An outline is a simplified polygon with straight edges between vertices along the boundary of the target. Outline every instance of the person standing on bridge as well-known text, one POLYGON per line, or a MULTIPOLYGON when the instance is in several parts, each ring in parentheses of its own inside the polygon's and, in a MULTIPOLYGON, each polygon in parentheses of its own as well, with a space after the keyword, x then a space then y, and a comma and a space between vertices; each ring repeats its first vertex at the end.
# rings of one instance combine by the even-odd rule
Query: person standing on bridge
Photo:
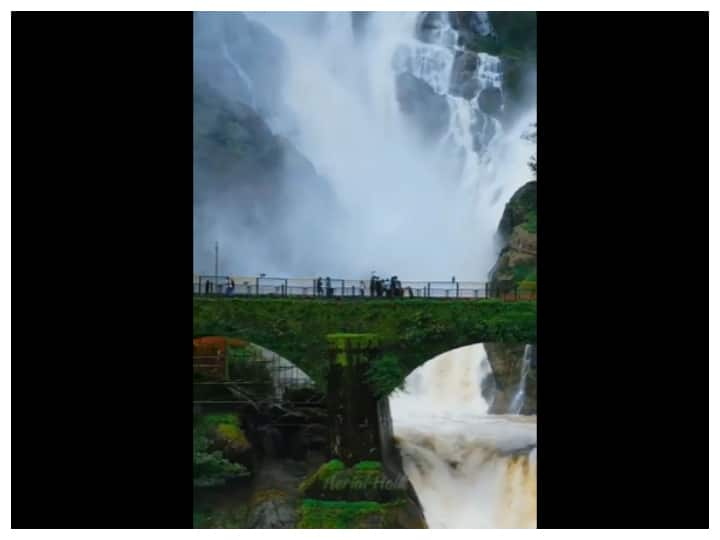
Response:
POLYGON ((322 279, 321 277, 318 277, 316 281, 316 288, 317 294, 318 296, 322 296, 323 292, 322 279))
POLYGON ((328 275, 326 278, 326 293, 328 297, 333 295, 332 287, 332 284, 331 279, 328 275))
POLYGON ((234 292, 235 286, 234 280, 230 277, 228 277, 228 282, 226 288, 226 294, 227 296, 231 296, 234 292))

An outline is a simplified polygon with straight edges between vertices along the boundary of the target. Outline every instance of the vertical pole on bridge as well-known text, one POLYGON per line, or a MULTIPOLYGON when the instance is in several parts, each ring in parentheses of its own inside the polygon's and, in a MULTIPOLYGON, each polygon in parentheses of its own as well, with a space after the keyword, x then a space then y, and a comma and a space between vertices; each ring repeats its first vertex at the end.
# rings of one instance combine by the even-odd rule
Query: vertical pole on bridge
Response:
POLYGON ((218 284, 219 262, 219 243, 217 240, 215 243, 215 269, 214 288, 217 292, 218 288, 218 284))

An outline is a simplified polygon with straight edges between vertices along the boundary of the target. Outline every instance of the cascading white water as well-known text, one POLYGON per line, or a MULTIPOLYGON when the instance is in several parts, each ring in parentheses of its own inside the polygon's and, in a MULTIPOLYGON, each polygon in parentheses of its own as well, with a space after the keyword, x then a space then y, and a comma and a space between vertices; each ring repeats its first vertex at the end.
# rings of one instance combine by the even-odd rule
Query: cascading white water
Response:
MULTIPOLYGON (((373 270, 395 273, 410 280, 425 276, 439 280, 455 274, 467 279, 485 279, 496 258, 493 238, 505 204, 515 190, 529 179, 527 163, 535 145, 518 135, 534 118, 534 110, 528 111, 522 126, 505 132, 497 119, 479 110, 478 92, 491 86, 502 91, 502 77, 499 58, 483 53, 477 55, 475 94, 463 97, 451 95, 454 57, 460 50, 457 35, 444 16, 425 42, 416 38, 418 13, 374 13, 369 16, 361 39, 354 35, 350 13, 327 13, 323 24, 317 25, 318 14, 291 14, 253 13, 248 16, 260 21, 284 42, 288 56, 288 74, 281 92, 296 129, 285 134, 329 182, 344 211, 341 221, 328 222, 323 233, 323 246, 335 253, 327 272, 342 275, 367 275, 373 270), (395 76, 405 72, 424 82, 444 100, 449 111, 447 128, 429 141, 400 109, 395 76)), ((315 218, 324 209, 308 209, 315 218)), ((479 16, 479 24, 489 25, 487 17, 479 16)))
POLYGON ((418 496, 429 528, 536 528, 536 420, 534 416, 488 415, 489 403, 482 390, 492 387, 486 384, 493 375, 484 346, 479 344, 450 351, 431 360, 416 370, 406 380, 405 389, 391 394, 390 404, 396 441, 401 451, 404 469, 418 496))
POLYGON ((519 414, 524 404, 525 399, 527 376, 529 372, 532 356, 532 348, 530 345, 526 345, 524 352, 521 370, 521 378, 516 392, 511 403, 509 412, 512 414, 519 414))

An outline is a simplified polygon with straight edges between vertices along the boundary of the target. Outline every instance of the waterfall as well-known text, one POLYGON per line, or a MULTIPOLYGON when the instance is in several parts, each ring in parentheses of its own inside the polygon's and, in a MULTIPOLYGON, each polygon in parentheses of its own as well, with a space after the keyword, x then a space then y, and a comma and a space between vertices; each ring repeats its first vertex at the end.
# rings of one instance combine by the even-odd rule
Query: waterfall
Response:
MULTIPOLYGON (((492 90, 497 99, 502 99, 503 85, 500 59, 489 54, 466 51, 444 13, 435 21, 433 29, 418 36, 422 15, 415 13, 373 13, 368 16, 361 39, 354 33, 351 12, 324 13, 318 26, 319 14, 248 13, 248 17, 264 25, 284 43, 288 62, 283 85, 278 90, 294 130, 283 133, 330 184, 341 209, 341 220, 328 218, 323 227, 323 249, 334 256, 314 256, 315 265, 321 258, 328 272, 340 275, 364 275, 374 271, 397 274, 409 280, 418 279, 417 267, 432 279, 445 279, 451 275, 461 275, 468 279, 485 279, 497 256, 493 239, 506 201, 529 177, 527 163, 535 144, 519 136, 535 118, 534 109, 528 111, 520 126, 502 126, 497 115, 482 111, 479 98, 482 91, 492 90), (470 66, 463 75, 464 91, 457 91, 457 65, 461 56, 470 66)), ((310 208, 307 204, 289 219, 311 222, 329 215, 325 208, 310 208)), ((287 241, 304 242, 307 237, 297 227, 287 241)), ((489 33, 489 21, 484 14, 477 15, 477 24, 489 33)), ((288 178, 292 189, 303 189, 296 178, 288 178)))
POLYGON ((493 375, 484 346, 479 344, 450 351, 431 360, 413 372, 407 379, 402 391, 398 390, 391 395, 390 404, 396 441, 401 452, 404 469, 418 496, 429 528, 536 528, 536 418, 532 416, 506 415, 489 415, 493 375))
POLYGON ((519 414, 523 407, 525 402, 526 382, 527 376, 529 372, 532 358, 532 345, 526 345, 523 356, 521 371, 521 378, 516 392, 511 403, 509 412, 512 414, 519 414))

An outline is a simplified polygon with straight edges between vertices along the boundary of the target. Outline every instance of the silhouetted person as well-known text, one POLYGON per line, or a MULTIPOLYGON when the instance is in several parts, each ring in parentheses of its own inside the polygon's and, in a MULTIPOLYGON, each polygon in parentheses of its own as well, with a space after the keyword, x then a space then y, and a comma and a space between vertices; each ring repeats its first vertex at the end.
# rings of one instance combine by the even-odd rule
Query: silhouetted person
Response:
POLYGON ((211 283, 208 279, 205 284, 205 293, 206 295, 210 294, 211 283))
POLYGON ((331 278, 330 277, 326 277, 326 292, 327 296, 332 296, 333 293, 332 286, 331 278))
POLYGON ((364 281, 360 281, 360 288, 359 286, 360 292, 360 296, 364 296, 365 294, 365 283, 364 281))
POLYGON ((323 292, 322 278, 320 277, 318 277, 316 281, 316 289, 318 296, 322 296, 323 292))

